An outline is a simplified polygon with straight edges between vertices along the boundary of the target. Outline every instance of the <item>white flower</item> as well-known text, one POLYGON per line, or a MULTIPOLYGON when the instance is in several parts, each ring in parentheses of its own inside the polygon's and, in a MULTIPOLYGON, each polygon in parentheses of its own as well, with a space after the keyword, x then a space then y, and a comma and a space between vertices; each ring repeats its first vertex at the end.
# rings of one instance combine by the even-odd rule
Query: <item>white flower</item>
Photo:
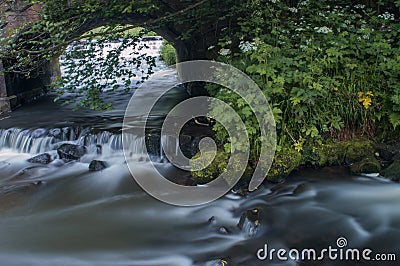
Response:
POLYGON ((277 0, 268 0, 273 3, 277 3, 279 1, 277 0))
POLYGON ((300 4, 297 5, 302 6, 307 6, 309 4, 309 0, 305 0, 298 3, 300 4))
POLYGON ((317 33, 321 33, 326 34, 332 32, 332 29, 329 28, 325 26, 321 27, 315 27, 314 29, 317 33))
POLYGON ((229 55, 231 53, 230 49, 222 48, 219 52, 220 55, 225 56, 229 55))
POLYGON ((394 18, 394 14, 391 14, 387 12, 383 13, 385 14, 379 15, 378 16, 378 17, 383 19, 386 20, 392 20, 393 22, 394 18))
POLYGON ((293 13, 297 13, 298 11, 298 9, 294 7, 292 7, 288 9, 289 11, 293 13))
POLYGON ((365 7, 365 5, 359 4, 358 4, 354 6, 354 8, 359 9, 364 9, 365 7))
POLYGON ((239 47, 240 50, 244 52, 247 52, 251 50, 255 50, 256 48, 256 46, 254 42, 251 42, 251 43, 247 41, 241 41, 238 47, 239 47))

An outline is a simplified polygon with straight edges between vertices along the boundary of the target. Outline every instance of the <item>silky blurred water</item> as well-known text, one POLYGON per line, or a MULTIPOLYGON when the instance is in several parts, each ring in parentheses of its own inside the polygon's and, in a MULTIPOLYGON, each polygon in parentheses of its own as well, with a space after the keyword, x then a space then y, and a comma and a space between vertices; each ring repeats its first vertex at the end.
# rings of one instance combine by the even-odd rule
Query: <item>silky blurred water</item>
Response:
MULTIPOLYGON (((85 110, 72 111, 73 106, 54 103, 51 95, 0 117, 0 265, 157 265, 212 265, 378 265, 374 262, 358 261, 278 261, 260 261, 255 254, 266 244, 274 249, 307 248, 321 249, 336 245, 338 237, 345 237, 350 248, 370 248, 375 253, 393 253, 399 256, 400 244, 400 185, 378 177, 351 176, 346 168, 328 168, 321 170, 306 169, 292 174, 286 181, 280 184, 266 183, 253 193, 243 196, 233 192, 212 203, 196 207, 176 207, 158 201, 145 193, 135 182, 127 169, 125 160, 130 160, 143 169, 150 168, 150 163, 156 163, 160 171, 172 178, 190 178, 190 173, 177 169, 160 157, 158 161, 150 162, 143 159, 144 139, 136 139, 131 155, 125 159, 122 151, 121 127, 123 115, 131 94, 123 94, 118 90, 107 96, 115 105, 114 111, 100 112, 85 110), (56 149, 62 142, 88 146, 88 153, 78 161, 66 162, 58 158, 56 149), (55 160, 46 165, 30 163, 26 160, 45 151, 55 160), (90 172, 87 167, 93 159, 106 161, 110 167, 98 172, 90 172), (241 216, 249 211, 257 213, 257 223, 246 220, 243 226, 238 226, 241 216)), ((164 114, 177 103, 189 96, 183 88, 176 88, 165 97, 154 113, 154 128, 158 127, 164 114)), ((165 145, 175 150, 179 141, 164 138, 165 145)), ((172 70, 165 75, 165 82, 176 78, 176 73, 172 70)), ((394 262, 381 262, 379 265, 398 265, 394 262)))

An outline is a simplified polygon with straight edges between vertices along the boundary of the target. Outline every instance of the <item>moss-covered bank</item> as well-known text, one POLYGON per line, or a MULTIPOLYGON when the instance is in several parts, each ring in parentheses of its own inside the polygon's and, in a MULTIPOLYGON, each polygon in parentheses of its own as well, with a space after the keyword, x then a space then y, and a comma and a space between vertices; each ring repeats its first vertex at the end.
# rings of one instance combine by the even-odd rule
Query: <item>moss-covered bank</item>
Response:
MULTIPOLYGON (((350 171, 354 174, 358 174, 379 173, 383 176, 395 181, 400 180, 400 144, 388 145, 374 142, 367 139, 354 139, 350 141, 335 142, 333 141, 318 145, 311 145, 305 146, 303 150, 299 152, 292 146, 281 147, 275 154, 274 161, 267 176, 267 180, 271 182, 279 182, 286 178, 292 171, 301 167, 311 167, 318 168, 330 166, 348 166, 350 171)), ((204 170, 192 172, 192 176, 199 180, 202 183, 210 181, 220 175, 224 169, 228 156, 220 151, 215 158, 214 162, 204 170)), ((249 166, 248 166, 243 177, 244 181, 249 180, 252 172, 249 166)), ((198 158, 199 154, 194 157, 198 158)))

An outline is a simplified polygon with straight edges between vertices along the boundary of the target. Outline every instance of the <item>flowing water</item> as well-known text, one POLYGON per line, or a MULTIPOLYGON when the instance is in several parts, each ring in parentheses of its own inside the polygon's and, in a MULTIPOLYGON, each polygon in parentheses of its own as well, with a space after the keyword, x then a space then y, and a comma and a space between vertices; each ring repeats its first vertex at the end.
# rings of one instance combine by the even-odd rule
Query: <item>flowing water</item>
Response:
MULTIPOLYGON (((348 243, 346 247, 359 249, 370 248, 374 253, 394 253, 400 260, 400 210, 399 206, 400 184, 389 182, 379 177, 363 177, 351 176, 345 168, 330 168, 322 170, 302 170, 291 175, 283 184, 265 184, 256 191, 246 196, 233 192, 212 203, 195 207, 176 207, 158 201, 145 193, 133 180, 127 168, 122 150, 121 126, 123 115, 131 94, 123 94, 117 91, 107 97, 114 102, 115 110, 105 112, 95 112, 87 110, 72 111, 70 106, 63 106, 53 102, 51 95, 0 117, 0 259, 1 265, 167 265, 340 265, 399 265, 395 262, 330 260, 326 258, 322 261, 280 260, 275 256, 273 260, 259 260, 256 253, 267 244, 269 249, 296 249, 313 248, 319 250, 330 246, 337 248, 337 238, 344 237, 348 243), (87 146, 89 152, 78 161, 65 161, 58 159, 56 148, 63 143, 73 143, 87 146), (46 165, 30 163, 26 160, 44 152, 49 153, 54 161, 46 165), (89 172, 88 165, 94 159, 106 161, 110 167, 98 172, 89 172)), ((188 96, 184 88, 176 88, 164 98, 155 113, 153 127, 159 126, 159 119, 175 104, 188 96)), ((171 178, 190 178, 190 174, 174 167, 164 158, 162 152, 155 149, 154 156, 158 169, 171 178)), ((143 159, 145 139, 136 139, 132 154, 128 159, 144 168, 151 163, 143 159)), ((161 138, 161 142, 167 149, 177 149, 178 141, 167 137, 161 138)), ((163 77, 163 83, 176 78, 173 70, 163 77)))

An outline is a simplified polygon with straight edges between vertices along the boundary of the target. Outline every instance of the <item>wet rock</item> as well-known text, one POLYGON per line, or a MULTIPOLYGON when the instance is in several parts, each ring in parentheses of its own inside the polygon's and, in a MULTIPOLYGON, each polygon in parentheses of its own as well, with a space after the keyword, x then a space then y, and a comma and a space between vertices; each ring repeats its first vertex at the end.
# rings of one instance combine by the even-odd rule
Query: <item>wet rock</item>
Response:
POLYGON ((49 130, 48 135, 56 138, 60 138, 61 137, 61 133, 62 133, 61 129, 57 128, 49 130))
POLYGON ((364 173, 362 174, 378 173, 381 171, 381 167, 380 163, 376 158, 372 157, 367 157, 358 162, 353 163, 350 167, 351 172, 355 174, 359 174, 364 173))
POLYGON ((382 145, 377 145, 377 149, 376 147, 378 157, 382 160, 387 161, 392 161, 396 154, 396 151, 391 147, 390 146, 381 144, 382 145))
POLYGON ((228 154, 219 151, 215 154, 212 152, 198 153, 193 157, 189 160, 190 166, 194 169, 203 169, 201 170, 191 172, 192 177, 196 179, 199 184, 207 183, 216 178, 223 172, 226 167, 227 163, 229 160, 228 154), (200 158, 203 160, 196 160, 200 158), (212 163, 208 165, 211 160, 212 163), (203 167, 208 166, 205 168, 203 167))
POLYGON ((241 231, 245 232, 248 236, 252 237, 255 236, 258 230, 259 223, 260 217, 260 213, 259 209, 255 208, 256 209, 248 210, 242 214, 238 224, 237 226, 241 231))
POLYGON ((44 137, 42 136, 46 135, 47 131, 44 129, 40 128, 35 130, 31 133, 31 137, 35 138, 44 137))
POLYGON ((87 150, 85 146, 78 145, 72 144, 62 144, 57 150, 58 155, 60 159, 71 160, 79 160, 82 156, 86 154, 87 150))
POLYGON ((400 179, 400 159, 396 160, 388 167, 381 172, 381 175, 392 180, 393 181, 399 181, 400 179))
POLYGON ((149 155, 153 155, 157 157, 161 156, 160 153, 160 147, 161 139, 160 135, 151 133, 147 135, 145 140, 147 152, 149 155))
POLYGON ((46 164, 50 164, 48 163, 52 162, 52 158, 50 154, 46 153, 45 153, 33 157, 27 160, 27 161, 31 163, 46 164))
POLYGON ((102 146, 98 144, 96 146, 96 154, 97 154, 101 155, 102 153, 102 146))
POLYGON ((106 162, 98 160, 93 160, 89 165, 89 171, 100 171, 107 168, 108 166, 106 162))
POLYGON ((209 218, 208 221, 209 224, 214 225, 216 224, 216 218, 213 216, 209 218))
POLYGON ((199 144, 201 140, 201 137, 194 137, 191 142, 189 149, 189 151, 188 151, 191 156, 192 157, 196 155, 200 150, 199 149, 199 144))
POLYGON ((225 227, 223 226, 218 228, 218 233, 223 234, 225 235, 229 233, 228 229, 225 227))
POLYGON ((186 157, 191 158, 195 155, 193 153, 192 155, 191 146, 192 142, 191 137, 192 136, 184 135, 180 135, 179 138, 179 144, 182 151, 182 152, 186 157))
POLYGON ((238 184, 230 191, 233 193, 241 197, 245 197, 251 192, 248 190, 249 184, 249 182, 243 182, 239 183, 238 181, 238 184))

